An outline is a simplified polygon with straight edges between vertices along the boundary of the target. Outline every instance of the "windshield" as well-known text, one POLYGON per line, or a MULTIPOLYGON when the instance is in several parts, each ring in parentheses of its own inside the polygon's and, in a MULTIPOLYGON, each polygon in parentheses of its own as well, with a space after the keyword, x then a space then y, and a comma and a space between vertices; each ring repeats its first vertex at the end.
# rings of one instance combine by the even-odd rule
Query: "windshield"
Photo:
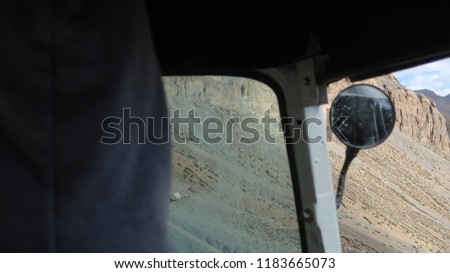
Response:
MULTIPOLYGON (((169 226, 172 240, 180 252, 301 252, 300 240, 289 166, 281 125, 277 97, 268 86, 257 81, 234 77, 205 77, 165 77, 164 82, 172 117, 186 118, 180 125, 172 123, 173 145, 172 167, 174 171, 169 226), (269 126, 264 126, 270 118, 276 120, 269 126), (188 120, 194 124, 191 129, 188 120)), ((338 216, 343 252, 450 252, 450 149, 445 112, 449 105, 432 99, 430 94, 414 91, 403 86, 393 74, 359 82, 373 85, 384 91, 394 103, 397 115, 394 132, 385 142, 375 148, 361 151, 350 167, 347 176, 347 186, 338 216)), ((336 186, 345 155, 345 148, 328 128, 327 143, 333 180, 336 186)), ((324 112, 328 111, 332 101, 339 92, 352 84, 347 78, 329 85, 329 104, 324 106, 324 112)))
POLYGON ((235 77, 205 77, 165 77, 164 82, 172 120, 173 149, 172 160, 173 173, 171 206, 169 216, 169 227, 172 240, 179 251, 186 252, 301 252, 299 233, 292 184, 284 139, 280 124, 280 116, 277 98, 272 90, 266 85, 254 80, 235 77))

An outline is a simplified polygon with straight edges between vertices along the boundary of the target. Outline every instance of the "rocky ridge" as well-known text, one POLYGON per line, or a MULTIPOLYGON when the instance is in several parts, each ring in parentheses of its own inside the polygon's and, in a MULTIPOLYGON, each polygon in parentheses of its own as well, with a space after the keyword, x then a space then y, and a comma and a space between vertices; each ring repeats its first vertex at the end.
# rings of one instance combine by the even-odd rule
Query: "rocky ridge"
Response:
POLYGON ((423 90, 416 90, 416 93, 417 92, 424 95, 430 99, 431 101, 435 102, 438 109, 443 115, 444 116, 446 120, 447 130, 450 136, 450 94, 444 97, 438 95, 434 92, 430 90, 425 89, 423 90))

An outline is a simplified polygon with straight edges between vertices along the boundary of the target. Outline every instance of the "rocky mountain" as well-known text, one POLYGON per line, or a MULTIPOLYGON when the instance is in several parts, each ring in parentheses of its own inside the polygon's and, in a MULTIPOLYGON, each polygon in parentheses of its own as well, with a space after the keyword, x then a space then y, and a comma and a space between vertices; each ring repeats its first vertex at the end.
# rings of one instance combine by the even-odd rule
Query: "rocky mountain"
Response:
POLYGON ((447 130, 450 136, 450 94, 444 97, 438 95, 434 92, 430 90, 426 89, 421 89, 423 90, 416 90, 416 93, 417 92, 424 95, 436 104, 437 109, 442 113, 446 120, 447 130))
MULTIPOLYGON (((249 131, 235 125, 247 118, 259 120, 266 118, 268 109, 271 117, 280 120, 277 97, 269 87, 254 80, 232 77, 171 77, 163 79, 172 115, 178 110, 181 116, 192 121, 198 118, 216 122, 205 122, 190 131, 187 125, 172 128, 172 133, 181 136, 173 144, 173 177, 172 190, 174 195, 169 216, 169 224, 171 237, 179 251, 190 252, 300 252, 298 230, 293 193, 286 150, 279 124, 272 124, 269 129, 258 122, 249 126, 262 138, 268 131, 277 143, 268 143, 264 138, 250 144, 237 141, 243 137, 252 137, 249 131), (208 127, 217 129, 211 136, 224 138, 217 143, 205 142, 208 127), (193 140, 202 139, 199 143, 193 140)), ((390 95, 396 106, 397 118, 395 131, 383 144, 373 149, 361 151, 352 164, 347 175, 347 185, 342 206, 338 213, 343 249, 347 252, 450 252, 450 160, 444 157, 449 154, 449 141, 444 119, 434 104, 425 96, 403 88, 394 76, 388 75, 364 81, 382 88, 390 95)), ((333 137, 328 144, 333 179, 336 183, 344 158, 346 148, 333 137)), ((341 90, 350 85, 350 81, 344 79, 329 86, 330 100, 341 90)))

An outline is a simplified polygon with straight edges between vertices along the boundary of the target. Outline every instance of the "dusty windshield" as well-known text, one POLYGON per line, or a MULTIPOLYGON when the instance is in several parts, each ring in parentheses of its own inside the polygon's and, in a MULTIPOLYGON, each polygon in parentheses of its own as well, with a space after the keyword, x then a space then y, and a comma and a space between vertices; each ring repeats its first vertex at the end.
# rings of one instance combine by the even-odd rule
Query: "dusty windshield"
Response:
POLYGON ((164 82, 172 119, 173 149, 172 159, 173 175, 171 206, 168 223, 172 240, 179 251, 186 252, 301 252, 300 241, 290 171, 282 132, 279 125, 280 115, 276 95, 268 86, 253 80, 234 77, 206 77, 165 77, 164 82))

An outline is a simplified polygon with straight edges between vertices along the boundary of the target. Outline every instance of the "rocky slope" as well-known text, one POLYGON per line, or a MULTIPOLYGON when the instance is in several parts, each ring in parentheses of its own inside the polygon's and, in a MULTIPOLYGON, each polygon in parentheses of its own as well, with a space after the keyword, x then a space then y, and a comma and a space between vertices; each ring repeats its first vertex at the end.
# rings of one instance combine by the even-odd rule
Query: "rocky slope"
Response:
MULTIPOLYGON (((397 118, 396 129, 391 137, 381 145, 373 149, 362 151, 352 165, 348 174, 347 187, 341 209, 338 213, 343 247, 348 252, 450 252, 450 161, 444 157, 449 152, 449 141, 443 118, 432 103, 426 97, 404 89, 392 75, 364 81, 380 87, 388 93, 396 104, 397 118)), ((282 134, 275 123, 271 128, 271 135, 278 141, 275 145, 262 140, 249 145, 235 142, 247 132, 232 126, 224 128, 222 137, 233 136, 231 144, 224 141, 213 144, 202 141, 196 145, 192 139, 205 137, 204 127, 197 126, 195 132, 189 131, 187 127, 173 128, 173 133, 182 136, 186 144, 173 142, 173 192, 178 194, 171 207, 169 223, 172 238, 180 251, 266 252, 300 252, 298 230, 287 156, 282 134)), ((203 118, 212 117, 225 121, 235 118, 255 117, 262 118, 269 109, 273 117, 279 118, 278 105, 275 94, 265 85, 249 79, 225 77, 174 77, 165 79, 166 92, 172 113, 179 108, 182 117, 195 118, 188 114, 190 109, 195 109, 195 115, 203 118)), ((336 182, 343 162, 344 146, 334 140, 328 143, 333 178, 336 182)), ((345 79, 330 86, 331 97, 351 83, 345 79)), ((253 127, 263 136, 265 128, 258 124, 253 127)))
POLYGON ((417 90, 415 91, 426 96, 427 97, 436 104, 437 108, 442 114, 445 118, 446 120, 447 130, 450 136, 450 94, 444 97, 438 95, 434 92, 430 90, 424 89, 422 90, 417 90))

